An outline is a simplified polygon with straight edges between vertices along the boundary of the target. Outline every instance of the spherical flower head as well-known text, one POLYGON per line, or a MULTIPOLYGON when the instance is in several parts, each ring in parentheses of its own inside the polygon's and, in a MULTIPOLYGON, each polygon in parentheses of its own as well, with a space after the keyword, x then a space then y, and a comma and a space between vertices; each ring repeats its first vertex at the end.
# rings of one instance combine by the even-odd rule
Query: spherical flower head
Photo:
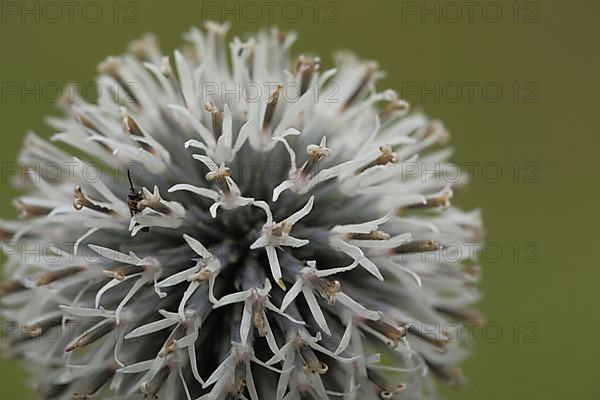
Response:
POLYGON ((479 212, 463 212, 450 204, 453 191, 465 182, 450 182, 438 173, 450 164, 444 125, 414 112, 392 91, 378 92, 375 83, 382 75, 377 64, 343 52, 336 57, 334 67, 325 69, 317 57, 289 55, 295 35, 272 30, 226 44, 227 26, 208 22, 204 30, 193 29, 185 35, 188 45, 166 57, 150 34, 132 45, 129 55, 109 58, 99 66, 98 84, 103 94, 94 104, 72 95, 60 104, 65 116, 48 120, 56 132, 49 142, 29 133, 19 160, 29 175, 19 183, 26 194, 14 201, 23 218, 0 222, 7 279, 1 286, 1 311, 6 320, 5 353, 24 359, 40 398, 57 399, 117 398, 214 399, 436 399, 435 377, 454 385, 461 383, 457 365, 466 355, 465 337, 455 334, 461 323, 476 321, 477 244, 481 234, 479 212), (38 167, 50 164, 61 167, 60 179, 48 179, 38 167))

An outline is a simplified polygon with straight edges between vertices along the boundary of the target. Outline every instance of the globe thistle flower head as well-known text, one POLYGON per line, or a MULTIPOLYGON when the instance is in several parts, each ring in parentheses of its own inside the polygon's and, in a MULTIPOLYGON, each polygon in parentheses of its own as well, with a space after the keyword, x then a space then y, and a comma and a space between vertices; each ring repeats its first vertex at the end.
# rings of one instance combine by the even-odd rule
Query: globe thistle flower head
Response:
POLYGON ((434 376, 456 385, 460 379, 456 366, 466 355, 464 340, 450 340, 451 327, 476 317, 471 308, 478 298, 476 256, 467 245, 480 239, 481 226, 478 212, 464 212, 449 203, 454 189, 463 185, 427 172, 448 164, 451 151, 444 147, 449 134, 441 123, 409 108, 393 91, 378 92, 375 83, 382 75, 376 63, 364 61, 349 53, 339 53, 334 68, 324 70, 319 58, 289 54, 295 36, 274 30, 261 32, 245 41, 235 38, 226 45, 227 26, 208 22, 204 31, 193 29, 184 36, 188 44, 171 57, 163 55, 152 35, 131 44, 129 55, 109 58, 99 66, 98 86, 111 95, 90 103, 75 95, 60 104, 65 116, 48 119, 55 132, 50 143, 29 133, 19 161, 31 171, 21 187, 27 194, 14 201, 23 218, 0 223, 3 234, 7 280, 1 285, 2 312, 7 321, 5 353, 25 359, 40 398, 65 399, 71 398, 264 399, 436 399, 434 376), (50 163, 71 172, 52 182, 30 166, 50 163), (89 178, 90 165, 103 172, 97 180, 89 178))

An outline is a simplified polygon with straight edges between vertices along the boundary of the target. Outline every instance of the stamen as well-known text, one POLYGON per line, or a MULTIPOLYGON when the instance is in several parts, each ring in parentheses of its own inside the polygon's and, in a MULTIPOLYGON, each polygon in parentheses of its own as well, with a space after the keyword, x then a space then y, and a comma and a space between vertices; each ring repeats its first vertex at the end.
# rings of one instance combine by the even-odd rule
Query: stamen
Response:
POLYGON ((149 191, 145 190, 142 191, 143 199, 138 202, 137 207, 139 211, 143 211, 145 208, 149 208, 159 213, 163 214, 168 215, 172 214, 173 210, 167 205, 163 203, 160 194, 156 188, 154 193, 150 193, 149 191))
POLYGON ((265 322, 264 305, 259 301, 253 303, 252 310, 252 317, 254 325, 258 331, 258 332, 261 337, 265 337, 267 334, 267 322, 265 322))
POLYGON ((388 240, 392 237, 389 234, 383 231, 379 230, 371 230, 368 234, 354 233, 349 235, 349 239, 352 240, 377 240, 381 241, 388 240))
POLYGON ((438 120, 431 120, 427 126, 426 131, 424 135, 424 139, 428 138, 434 135, 439 135, 438 139, 438 143, 443 144, 448 141, 449 135, 444 131, 444 126, 442 122, 438 120))
POLYGON ((145 266, 130 265, 126 265, 112 269, 106 270, 103 271, 103 275, 107 277, 112 279, 116 279, 122 281, 127 277, 136 274, 142 273, 146 270, 145 266))
POLYGON ((389 145, 384 145, 379 147, 379 150, 382 154, 378 158, 361 168, 356 171, 357 175, 372 167, 376 166, 385 165, 389 163, 397 163, 397 156, 396 154, 389 145))
POLYGON ((105 369, 91 378, 89 382, 88 387, 84 392, 86 394, 74 394, 72 399, 81 400, 85 400, 94 398, 95 396, 109 380, 113 377, 115 373, 115 369, 111 367, 105 369))
POLYGON ((224 166, 220 166, 216 171, 207 173, 205 177, 208 181, 215 181, 221 190, 225 193, 230 193, 229 185, 226 178, 231 176, 231 172, 230 168, 224 166))
MULTIPOLYGON (((144 136, 139 126, 123 106, 120 111, 123 123, 124 130, 134 136, 140 137, 144 136)), ((143 142, 137 142, 144 150, 152 154, 156 154, 156 150, 148 144, 143 142)))
POLYGON ((314 287, 321 296, 329 305, 333 305, 336 299, 335 298, 336 294, 341 291, 341 283, 337 280, 332 281, 322 278, 318 277, 312 281, 314 287))
POLYGON ((44 215, 48 214, 48 209, 27 204, 27 203, 20 199, 16 199, 14 203, 16 208, 19 210, 20 216, 22 218, 27 219, 44 215))
POLYGON ((4 297, 23 291, 27 290, 27 287, 21 282, 16 280, 12 280, 6 282, 0 283, 0 298, 4 297))
MULTIPOLYGON (((97 133, 101 133, 99 131, 93 123, 90 118, 87 117, 87 116, 82 113, 79 112, 75 114, 77 121, 84 127, 97 133)), ((99 142, 97 143, 107 149, 110 149, 105 143, 99 142)))
POLYGON ((384 400, 388 400, 393 398, 393 396, 398 394, 402 392, 406 389, 406 385, 402 383, 396 384, 392 384, 386 379, 381 375, 369 367, 367 370, 367 376, 370 381, 376 386, 379 391, 380 397, 384 400))
POLYGON ((177 348, 177 342, 179 342, 175 339, 170 339, 163 350, 162 351, 158 353, 158 356, 162 358, 166 357, 174 352, 177 348))
POLYGON ((205 282, 209 280, 210 278, 214 273, 212 270, 207 267, 203 267, 200 271, 188 277, 187 280, 189 282, 195 281, 200 282, 205 282))
POLYGON ((69 386, 69 383, 61 384, 48 383, 46 384, 38 385, 35 389, 36 394, 42 399, 52 399, 60 397, 60 395, 64 393, 69 386))
MULTIPOLYGON (((246 363, 241 360, 235 366, 234 389, 237 396, 241 396, 243 393, 247 384, 246 378, 247 370, 246 363)), ((240 397, 235 397, 238 398, 240 397)))
POLYGON ((41 320, 32 325, 23 325, 21 329, 22 333, 26 336, 30 338, 38 337, 52 328, 61 325, 62 321, 62 316, 58 315, 41 320))
POLYGON ((152 51, 158 47, 157 38, 152 34, 148 33, 143 35, 140 39, 135 40, 130 43, 128 47, 128 51, 135 55, 139 59, 143 61, 151 61, 152 57, 152 51))
POLYGON ((407 333, 407 329, 403 327, 397 328, 381 320, 365 320, 366 325, 373 329, 384 336, 389 339, 389 344, 391 348, 396 348, 401 341, 406 337, 407 333))
POLYGON ((325 138, 320 145, 312 145, 307 146, 307 150, 308 158, 301 168, 301 174, 304 176, 308 176, 320 160, 331 155, 332 153, 331 149, 325 147, 325 138))
POLYGON ((49 272, 36 279, 35 284, 39 287, 44 286, 63 279, 77 274, 85 270, 85 267, 70 267, 66 268, 49 272))
POLYGON ((121 113, 124 129, 131 134, 135 136, 143 136, 143 134, 141 130, 137 124, 124 107, 122 108, 121 109, 121 113))
POLYGON ((224 112, 219 110, 214 104, 207 102, 204 105, 206 111, 211 113, 212 119, 212 123, 213 133, 216 139, 217 139, 222 135, 223 121, 224 112))
POLYGON ((122 77, 120 71, 122 67, 122 62, 119 58, 113 57, 109 57, 99 65, 98 70, 99 73, 107 75, 113 78, 120 86, 126 93, 128 102, 139 104, 139 101, 132 90, 131 83, 125 82, 122 77))
POLYGON ((368 63, 366 71, 356 88, 352 93, 344 104, 342 109, 344 110, 350 107, 368 85, 371 81, 375 72, 377 71, 378 67, 377 63, 373 62, 368 63))
POLYGON ((168 364, 164 366, 148 381, 143 382, 140 386, 141 392, 146 396, 150 396, 156 398, 158 398, 157 394, 160 390, 162 386, 169 376, 172 370, 172 366, 168 364))
POLYGON ((450 386, 461 386, 463 382, 463 377, 461 369, 456 367, 450 367, 446 365, 435 363, 426 358, 425 357, 425 361, 430 371, 439 378, 446 382, 450 386))
POLYGON ((169 56, 165 56, 162 58, 161 67, 161 74, 167 78, 172 78, 174 75, 169 56))
POLYGON ((422 203, 406 206, 399 210, 402 211, 411 210, 426 209, 432 209, 436 208, 443 209, 447 209, 450 205, 450 199, 452 198, 453 194, 452 190, 444 190, 442 193, 427 197, 425 203, 422 203))
POLYGON ((293 225, 286 220, 284 220, 271 229, 270 234, 273 236, 278 236, 282 237, 283 236, 288 235, 293 227, 293 225))
POLYGON ((306 59, 301 56, 297 64, 296 69, 297 73, 300 74, 300 96, 304 94, 308 90, 310 83, 313 79, 314 73, 319 71, 321 66, 321 61, 319 57, 312 59, 306 59))
POLYGON ((304 367, 304 371, 311 373, 316 373, 320 375, 325 374, 328 370, 328 365, 320 361, 317 357, 313 350, 307 345, 303 344, 298 349, 305 363, 304 367))
POLYGON ((473 309, 461 310, 453 309, 446 307, 435 307, 436 311, 445 315, 453 319, 460 321, 468 322, 480 325, 484 322, 483 316, 479 310, 473 309))
POLYGON ((410 109, 409 103, 404 100, 396 99, 390 101, 386 107, 382 110, 379 116, 382 125, 387 122, 397 115, 402 115, 406 113, 410 109))
POLYGON ((72 342, 64 351, 68 353, 78 349, 82 348, 91 344, 95 342, 103 337, 112 331, 116 325, 116 321, 113 319, 108 319, 95 326, 83 334, 72 342))
POLYGON ((440 333, 433 336, 429 335, 422 331, 415 325, 409 324, 407 328, 409 334, 413 335, 437 347, 442 350, 446 350, 446 348, 449 342, 448 338, 440 332, 440 333))
POLYGON ((279 98, 283 88, 282 84, 277 84, 272 95, 271 96, 266 108, 264 117, 263 122, 263 131, 266 131, 270 125, 272 121, 279 98))
POLYGON ((226 393, 224 400, 238 400, 241 398, 240 394, 237 393, 235 388, 234 387, 233 391, 226 393))
POLYGON ((107 214, 113 214, 115 212, 105 207, 101 206, 95 204, 86 197, 82 190, 80 186, 76 186, 74 192, 75 199, 74 200, 73 205, 76 210, 81 210, 85 207, 95 211, 101 212, 107 214))
POLYGON ((392 250, 396 254, 410 254, 417 253, 430 252, 440 250, 441 246, 438 242, 431 240, 421 240, 417 241, 413 241, 401 245, 392 250))
POLYGON ((163 358, 173 353, 177 348, 178 340, 184 337, 187 329, 185 323, 179 323, 175 329, 172 332, 168 341, 165 345, 162 351, 159 352, 158 356, 163 358))

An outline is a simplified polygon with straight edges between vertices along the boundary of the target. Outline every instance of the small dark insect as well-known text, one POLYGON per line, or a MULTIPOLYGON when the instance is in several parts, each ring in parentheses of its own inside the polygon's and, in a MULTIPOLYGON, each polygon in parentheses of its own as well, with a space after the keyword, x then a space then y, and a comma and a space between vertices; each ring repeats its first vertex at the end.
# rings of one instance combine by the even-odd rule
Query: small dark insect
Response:
MULTIPOLYGON (((131 218, 140 212, 138 208, 138 202, 143 199, 142 191, 134 187, 129 168, 127 169, 127 173, 130 186, 130 190, 127 198, 127 202, 130 212, 131 218)), ((151 230, 148 228, 144 228, 141 232, 148 232, 151 230)))

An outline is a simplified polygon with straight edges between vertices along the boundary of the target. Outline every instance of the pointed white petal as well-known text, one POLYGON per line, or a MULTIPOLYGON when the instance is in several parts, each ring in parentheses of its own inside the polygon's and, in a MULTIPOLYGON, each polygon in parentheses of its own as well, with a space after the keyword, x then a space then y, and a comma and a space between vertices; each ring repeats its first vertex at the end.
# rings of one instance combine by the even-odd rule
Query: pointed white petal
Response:
POLYGON ((299 294, 302 290, 303 284, 303 279, 298 279, 286 294, 283 299, 282 302, 280 309, 283 313, 292 302, 299 294))
POLYGON ((188 191, 207 198, 217 201, 220 196, 216 191, 210 189, 202 188, 187 184, 176 184, 167 191, 170 193, 177 191, 188 191))
POLYGON ((324 315, 312 290, 306 286, 301 289, 306 300, 313 317, 319 326, 328 336, 332 335, 328 326, 324 315))
POLYGON ((135 329, 124 337, 126 340, 150 334, 156 332, 160 331, 176 324, 178 322, 166 319, 161 319, 163 320, 156 321, 139 327, 135 329))
POLYGON ((292 225, 296 224, 298 221, 310 213, 314 204, 314 196, 311 196, 310 198, 303 208, 299 210, 286 219, 286 221, 292 225))
POLYGON ((196 239, 184 233, 183 238, 196 254, 200 255, 201 257, 205 259, 212 258, 213 256, 205 247, 203 244, 196 239))
POLYGON ((235 303, 243 302, 251 296, 251 291, 244 291, 236 293, 227 295, 218 300, 216 304, 214 304, 213 308, 218 308, 227 305, 235 303))

